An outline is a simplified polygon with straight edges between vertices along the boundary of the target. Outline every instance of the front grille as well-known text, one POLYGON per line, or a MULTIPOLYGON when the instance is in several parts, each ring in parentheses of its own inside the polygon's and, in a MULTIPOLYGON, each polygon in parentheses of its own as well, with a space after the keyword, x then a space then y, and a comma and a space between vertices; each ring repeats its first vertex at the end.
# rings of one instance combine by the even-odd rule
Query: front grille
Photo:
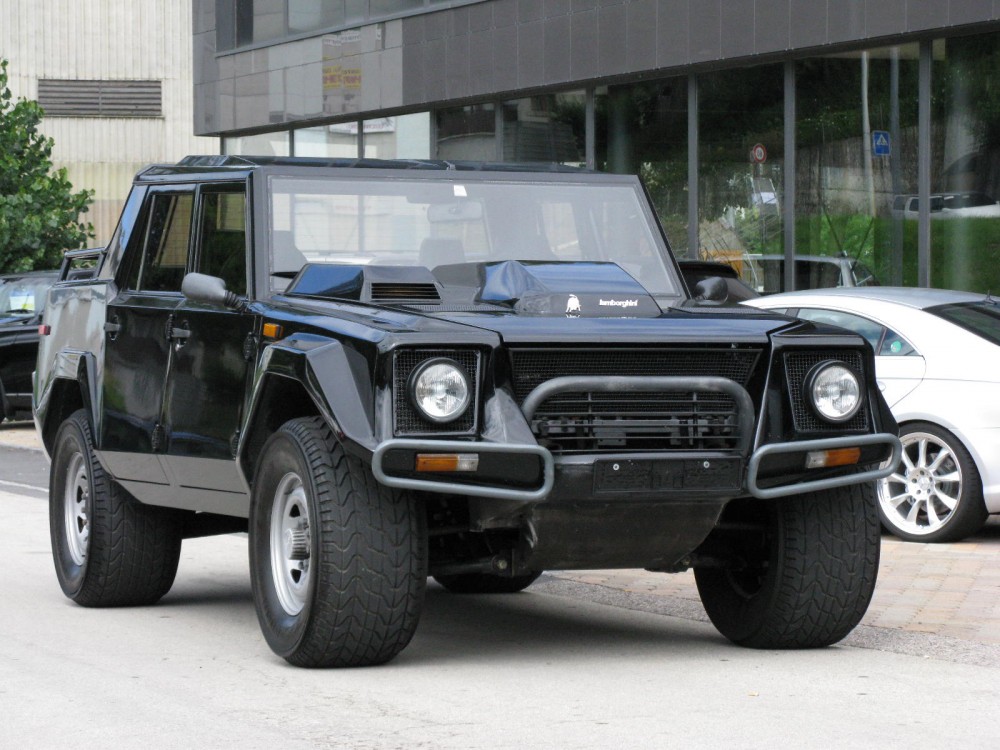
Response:
POLYGON ((804 382, 807 375, 813 367, 823 361, 834 360, 842 362, 852 369, 862 380, 862 388, 864 388, 864 366, 861 352, 856 350, 810 350, 804 351, 786 352, 784 359, 786 378, 794 426, 798 432, 826 432, 867 431, 868 427, 867 409, 863 406, 853 418, 845 423, 832 424, 820 419, 807 404, 808 395, 804 393, 804 382))
MULTIPOLYGON (((531 419, 531 428, 539 442, 554 452, 728 451, 738 449, 741 433, 736 402, 726 394, 693 389, 656 392, 562 392, 542 402, 531 419)), ((654 376, 725 377, 745 387, 761 354, 757 348, 728 349, 696 349, 649 350, 645 349, 519 350, 510 352, 515 395, 520 404, 536 386, 550 379, 563 376, 654 376)))
POLYGON ((510 351, 515 396, 519 404, 538 385, 553 378, 563 376, 709 376, 724 377, 745 387, 760 355, 760 350, 755 348, 706 349, 702 348, 655 349, 610 348, 592 349, 527 349, 510 351))
POLYGON ((419 349, 400 349, 395 352, 393 367, 394 429, 396 435, 446 434, 468 434, 475 429, 478 399, 479 367, 479 353, 473 350, 419 349), (464 369, 471 385, 473 398, 467 411, 458 419, 451 423, 441 424, 424 419, 411 403, 408 394, 408 384, 409 376, 416 367, 426 360, 440 357, 451 359, 464 369))

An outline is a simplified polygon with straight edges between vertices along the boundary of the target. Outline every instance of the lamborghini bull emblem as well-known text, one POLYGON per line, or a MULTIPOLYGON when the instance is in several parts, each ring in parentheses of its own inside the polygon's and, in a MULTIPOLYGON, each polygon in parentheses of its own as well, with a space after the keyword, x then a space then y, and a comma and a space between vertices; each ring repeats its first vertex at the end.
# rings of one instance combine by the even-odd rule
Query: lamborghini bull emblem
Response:
POLYGON ((580 302, 578 298, 575 294, 570 294, 568 298, 565 314, 568 317, 579 317, 582 311, 580 302))

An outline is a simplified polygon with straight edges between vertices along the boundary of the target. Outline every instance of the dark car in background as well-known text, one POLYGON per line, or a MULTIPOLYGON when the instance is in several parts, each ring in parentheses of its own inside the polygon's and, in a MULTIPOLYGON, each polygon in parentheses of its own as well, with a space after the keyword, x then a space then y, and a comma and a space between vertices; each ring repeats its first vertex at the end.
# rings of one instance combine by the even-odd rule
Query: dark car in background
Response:
POLYGON ((0 421, 20 415, 26 417, 30 416, 32 383, 31 376, 35 366, 39 338, 38 329, 48 290, 59 278, 59 271, 37 271, 0 275, 0 421))
MULTIPOLYGON (((874 272, 859 260, 846 256, 797 255, 795 259, 795 290, 844 287, 881 286, 880 282, 874 272)), ((750 255, 745 257, 743 279, 762 295, 772 294, 786 291, 784 274, 785 264, 784 255, 750 255)))

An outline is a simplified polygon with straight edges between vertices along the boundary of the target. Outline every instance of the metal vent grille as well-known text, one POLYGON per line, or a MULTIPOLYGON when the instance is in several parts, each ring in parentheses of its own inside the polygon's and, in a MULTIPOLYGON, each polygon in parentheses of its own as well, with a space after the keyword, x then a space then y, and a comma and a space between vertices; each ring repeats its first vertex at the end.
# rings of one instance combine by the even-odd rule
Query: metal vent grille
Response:
POLYGON ((86 117, 162 117, 162 82, 157 80, 99 80, 39 79, 38 84, 38 101, 47 116, 86 117))
POLYGON ((478 407, 478 377, 480 357, 479 352, 472 350, 450 350, 442 349, 428 350, 400 349, 395 351, 393 367, 394 417, 394 432, 398 435, 443 434, 469 434, 475 430, 478 407), (472 402, 465 414, 456 421, 445 424, 434 423, 423 418, 410 402, 408 395, 408 384, 409 376, 418 365, 427 360, 442 357, 453 360, 461 366, 465 371, 473 390, 472 402))
POLYGON ((440 300, 440 296, 435 285, 430 283, 423 284, 419 283, 396 283, 375 282, 371 283, 371 301, 408 300, 435 301, 440 300))
POLYGON ((745 387, 760 355, 760 350, 755 348, 723 349, 707 349, 681 348, 675 349, 589 348, 585 349, 524 349, 510 351, 515 396, 519 404, 538 385, 555 377, 580 375, 599 376, 714 376, 727 378, 745 387))
MULTIPOLYGON (((680 390, 667 392, 624 393, 583 391, 557 394, 540 404, 531 421, 531 427, 539 442, 554 452, 597 452, 670 450, 699 452, 737 449, 741 432, 734 400, 725 394, 680 390)), ((724 377, 745 387, 761 354, 757 348, 693 348, 659 349, 616 348, 589 349, 522 349, 510 351, 515 398, 520 404, 534 388, 551 379, 564 376, 661 376, 724 377)))
POLYGON ((839 351, 822 350, 818 351, 808 351, 786 352, 784 359, 786 377, 791 408, 794 424, 797 431, 812 432, 821 432, 866 431, 868 427, 868 410, 863 406, 852 419, 845 423, 831 424, 820 419, 807 404, 804 383, 806 376, 815 365, 826 360, 834 360, 841 361, 863 378, 865 374, 861 352, 854 350, 839 351))
POLYGON ((619 393, 574 392, 561 394, 543 402, 535 412, 531 426, 540 443, 554 452, 695 451, 734 450, 739 447, 738 411, 734 400, 725 394, 686 391, 671 392, 619 393))

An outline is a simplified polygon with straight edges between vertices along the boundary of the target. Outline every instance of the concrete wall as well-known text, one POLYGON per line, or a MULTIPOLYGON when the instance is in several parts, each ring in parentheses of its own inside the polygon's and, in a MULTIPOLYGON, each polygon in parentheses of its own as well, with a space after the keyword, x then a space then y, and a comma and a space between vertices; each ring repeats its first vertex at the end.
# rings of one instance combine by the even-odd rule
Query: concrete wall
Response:
POLYGON ((87 218, 95 225, 95 244, 107 243, 136 170, 151 162, 172 162, 190 153, 218 153, 218 140, 194 136, 191 34, 192 24, 191 3, 181 0, 0 0, 0 55, 10 61, 8 69, 13 95, 36 98, 39 78, 105 80, 162 80, 162 118, 46 117, 41 125, 44 133, 54 138, 53 159, 57 167, 66 167, 75 188, 95 189, 95 201, 87 218))

